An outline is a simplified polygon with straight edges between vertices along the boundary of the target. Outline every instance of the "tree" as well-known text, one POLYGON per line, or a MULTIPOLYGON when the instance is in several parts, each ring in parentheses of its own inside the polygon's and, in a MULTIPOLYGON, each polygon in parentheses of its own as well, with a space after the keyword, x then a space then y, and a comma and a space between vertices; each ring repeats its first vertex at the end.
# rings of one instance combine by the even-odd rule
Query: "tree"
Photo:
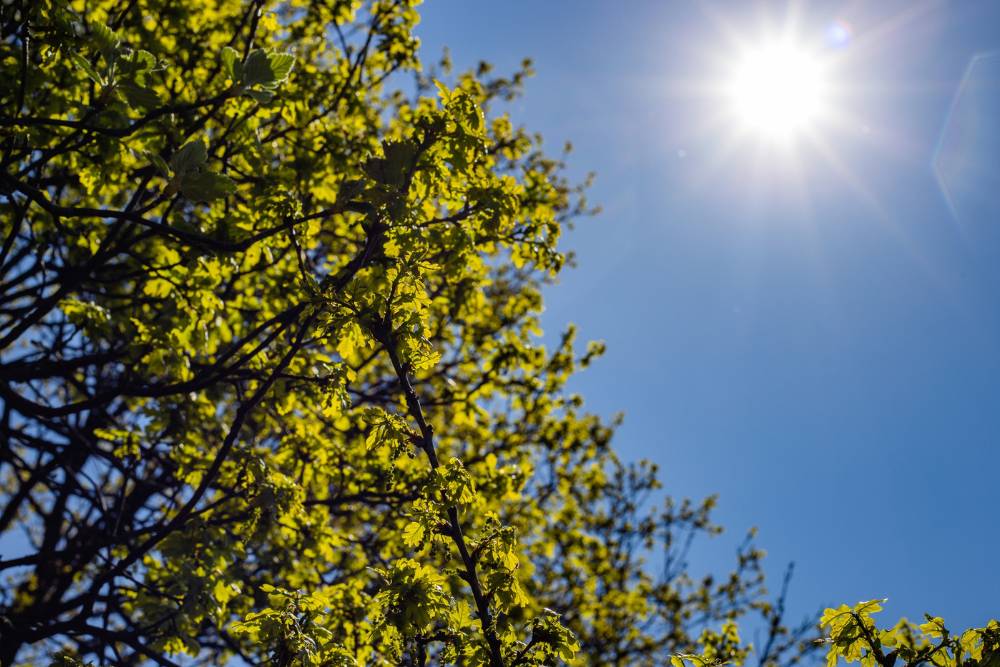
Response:
POLYGON ((0 7, 0 210, 3 222, 0 256, 0 539, 0 663, 106 664, 184 663, 537 665, 553 663, 655 665, 675 654, 741 661, 749 654, 734 623, 749 614, 761 615, 768 630, 760 665, 794 663, 809 627, 786 629, 781 605, 766 598, 759 550, 748 540, 727 577, 694 580, 685 571, 685 552, 694 536, 719 532, 709 518, 713 501, 650 504, 658 485, 654 465, 621 463, 609 445, 614 425, 586 413, 565 382, 602 352, 597 343, 577 352, 571 327, 551 351, 540 344, 541 289, 567 262, 557 244, 562 228, 589 211, 583 192, 533 136, 496 108, 518 95, 531 64, 504 78, 486 66, 452 77, 446 59, 424 72, 417 53, 415 0, 243 2, 7 0, 0 7))
POLYGON ((942 618, 925 614, 926 622, 918 626, 902 618, 893 627, 879 630, 871 615, 882 610, 882 605, 886 600, 862 601, 852 607, 845 605, 825 611, 820 620, 822 627, 829 628, 825 642, 830 645, 827 654, 827 667, 833 667, 840 658, 849 663, 859 662, 864 667, 894 667, 899 660, 906 667, 916 667, 923 665, 942 667, 995 667, 1000 664, 1000 623, 992 619, 984 627, 969 629, 957 635, 948 631, 942 618))

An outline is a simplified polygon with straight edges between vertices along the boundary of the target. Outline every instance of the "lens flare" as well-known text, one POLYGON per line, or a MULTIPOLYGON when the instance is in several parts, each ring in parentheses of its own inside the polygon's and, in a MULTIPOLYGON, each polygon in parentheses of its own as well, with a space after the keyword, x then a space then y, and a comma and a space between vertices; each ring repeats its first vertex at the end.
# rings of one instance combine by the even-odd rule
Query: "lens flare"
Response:
POLYGON ((833 48, 843 48, 848 46, 851 42, 853 37, 854 31, 850 23, 841 19, 837 19, 828 26, 826 32, 826 39, 829 46, 833 48))

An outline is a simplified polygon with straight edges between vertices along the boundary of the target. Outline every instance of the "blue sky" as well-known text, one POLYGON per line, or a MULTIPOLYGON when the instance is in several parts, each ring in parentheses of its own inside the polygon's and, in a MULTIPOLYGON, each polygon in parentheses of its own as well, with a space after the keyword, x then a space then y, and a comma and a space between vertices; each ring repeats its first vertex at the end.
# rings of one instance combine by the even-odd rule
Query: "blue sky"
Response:
POLYGON ((420 34, 428 61, 447 45, 460 69, 485 58, 508 72, 525 56, 532 56, 539 72, 511 113, 558 147, 568 138, 574 142, 573 173, 598 172, 591 196, 605 211, 569 234, 565 246, 577 252, 580 265, 548 292, 545 324, 550 331, 575 321, 585 338, 606 340, 609 354, 575 382, 594 411, 627 415, 615 442, 626 457, 658 461, 668 492, 681 496, 721 495, 719 515, 730 535, 696 551, 694 569, 725 568, 742 530, 757 525, 775 576, 789 560, 798 565, 790 600, 794 614, 873 597, 890 598, 885 618, 934 612, 958 627, 980 624, 1000 613, 999 531, 1000 486, 1000 3, 983 0, 780 3, 432 0, 424 6, 420 34), (747 49, 763 48, 791 24, 799 41, 827 65, 830 89, 823 118, 780 145, 742 128, 715 89, 747 49))

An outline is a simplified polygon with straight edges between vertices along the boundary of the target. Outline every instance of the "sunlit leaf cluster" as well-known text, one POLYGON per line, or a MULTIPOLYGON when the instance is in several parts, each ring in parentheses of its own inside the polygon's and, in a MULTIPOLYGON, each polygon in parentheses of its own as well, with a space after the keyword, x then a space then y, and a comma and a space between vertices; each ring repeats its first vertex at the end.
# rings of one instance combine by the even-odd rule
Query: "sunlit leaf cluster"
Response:
POLYGON ((872 615, 880 612, 886 600, 871 600, 824 610, 820 622, 827 637, 822 641, 828 645, 826 665, 833 667, 840 661, 848 663, 859 663, 864 667, 916 667, 923 665, 938 667, 994 667, 1000 663, 1000 624, 995 620, 989 621, 986 626, 955 633, 949 630, 941 617, 925 615, 925 622, 918 625, 901 618, 893 627, 880 629, 872 615))
POLYGON ((600 343, 577 349, 572 326, 545 344, 540 326, 542 290, 568 263, 559 238, 570 222, 592 210, 540 138, 511 121, 505 106, 519 95, 531 63, 505 78, 485 65, 455 74, 447 60, 420 62, 415 0, 206 0, 5 0, 0 7, 0 403, 0 575, 0 664, 547 665, 662 665, 674 654, 740 662, 751 652, 734 625, 752 614, 769 628, 761 664, 784 664, 801 654, 809 624, 790 630, 764 587, 760 551, 749 541, 740 548, 732 574, 691 577, 686 557, 693 538, 719 532, 709 516, 714 502, 663 501, 652 464, 624 465, 609 446, 615 423, 588 414, 565 383, 602 353, 600 343))

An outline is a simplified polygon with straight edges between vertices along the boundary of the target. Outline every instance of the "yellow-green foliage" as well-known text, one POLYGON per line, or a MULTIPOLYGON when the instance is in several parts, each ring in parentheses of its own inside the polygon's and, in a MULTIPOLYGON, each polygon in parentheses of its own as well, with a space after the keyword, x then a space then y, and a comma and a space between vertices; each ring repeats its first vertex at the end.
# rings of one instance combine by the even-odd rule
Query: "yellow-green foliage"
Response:
POLYGON ((881 611, 884 600, 870 600, 853 606, 843 605, 835 609, 826 609, 821 618, 821 625, 827 635, 827 667, 834 667, 840 659, 848 663, 859 663, 864 667, 916 667, 921 664, 936 667, 997 667, 1000 663, 1000 622, 990 620, 985 627, 969 629, 956 634, 947 629, 942 618, 927 615, 925 624, 916 625, 903 618, 890 628, 879 629, 872 615, 881 611))
POLYGON ((0 663, 96 664, 270 662, 274 664, 661 665, 674 653, 740 662, 747 653, 734 622, 750 613, 762 615, 769 629, 768 665, 796 651, 797 639, 764 596, 759 550, 747 543, 730 576, 692 580, 683 562, 691 536, 718 532, 708 518, 713 502, 649 504, 657 473, 651 464, 622 465, 608 447, 613 425, 586 413, 564 384, 602 351, 596 343, 576 352, 571 327, 551 349, 540 343, 541 287, 564 267, 559 232, 589 207, 535 137, 497 109, 518 94, 531 65, 504 79, 485 66, 453 77, 447 61, 422 67, 413 30, 419 17, 413 0, 5 0, 0 7, 0 388, 3 455, 0 459, 0 535, 20 550, 0 561, 0 663))

